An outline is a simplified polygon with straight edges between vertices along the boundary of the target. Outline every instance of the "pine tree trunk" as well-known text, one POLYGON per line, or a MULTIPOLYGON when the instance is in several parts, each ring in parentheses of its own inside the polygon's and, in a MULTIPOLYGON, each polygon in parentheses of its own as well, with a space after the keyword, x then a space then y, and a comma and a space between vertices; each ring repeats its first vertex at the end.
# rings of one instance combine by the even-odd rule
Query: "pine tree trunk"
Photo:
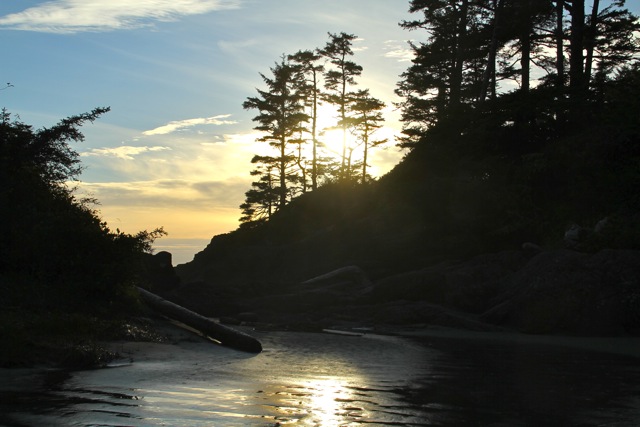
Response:
POLYGON ((599 4, 599 0, 594 0, 593 5, 588 33, 585 43, 586 43, 586 56, 584 70, 584 75, 585 85, 588 86, 590 82, 591 78, 592 66, 595 44, 596 39, 597 35, 597 24, 599 4))
POLYGON ((461 98, 463 75, 463 68, 465 56, 466 40, 465 41, 468 19, 468 0, 463 0, 460 9, 460 17, 458 22, 457 35, 457 41, 455 49, 455 55, 451 79, 450 98, 450 106, 455 109, 461 103, 461 98))
POLYGON ((564 0, 556 0, 556 30, 555 34, 556 42, 556 78, 555 85, 558 99, 556 109, 556 127, 559 132, 561 132, 565 125, 566 115, 564 102, 565 96, 565 77, 564 54, 564 0))
MULTIPOLYGON (((498 34, 501 16, 501 12, 503 0, 494 0, 494 12, 492 36, 489 51, 487 66, 483 75, 483 80, 481 86, 480 95, 478 99, 479 103, 483 103, 486 98, 490 82, 494 82, 496 60, 498 44, 498 34)), ((495 87, 492 92, 493 94, 495 91, 495 87)))
POLYGON ((570 49, 570 64, 569 75, 570 81, 569 85, 570 105, 570 125, 573 127, 580 126, 584 118, 586 95, 586 87, 584 77, 584 57, 583 53, 584 45, 584 26, 585 28, 584 16, 585 0, 573 0, 571 6, 571 26, 570 49))

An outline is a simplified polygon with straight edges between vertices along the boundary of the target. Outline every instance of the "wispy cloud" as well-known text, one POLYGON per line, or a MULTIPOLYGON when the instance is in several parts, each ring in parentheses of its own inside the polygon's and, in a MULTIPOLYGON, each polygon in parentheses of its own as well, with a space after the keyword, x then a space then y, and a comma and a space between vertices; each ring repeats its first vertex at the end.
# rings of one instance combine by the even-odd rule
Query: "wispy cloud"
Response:
POLYGON ((394 40, 389 40, 385 42, 385 57, 395 59, 401 62, 409 62, 414 58, 415 54, 412 48, 405 42, 401 42, 394 40))
POLYGON ((223 120, 231 116, 228 114, 226 115, 221 115, 205 118, 196 118, 177 121, 172 121, 165 125, 149 130, 143 132, 143 135, 149 136, 154 135, 162 135, 199 125, 213 125, 236 124, 236 121, 228 120, 223 120))
POLYGON ((204 209, 212 206, 237 209, 243 197, 243 193, 250 184, 251 178, 242 179, 238 178, 221 181, 194 181, 182 179, 163 179, 146 181, 93 183, 81 182, 79 187, 82 194, 89 194, 98 199, 103 206, 117 206, 176 207, 184 206, 187 201, 191 208, 204 209))
POLYGON ((146 146, 139 147, 131 146, 118 146, 120 147, 106 148, 94 148, 88 151, 81 153, 82 156, 101 156, 114 157, 126 160, 133 160, 135 156, 147 152, 154 152, 167 150, 171 150, 171 147, 157 146, 148 147, 146 146))
POLYGON ((99 32, 117 30, 137 28, 150 25, 155 21, 173 21, 182 16, 203 14, 215 11, 238 8, 243 0, 148 0, 142 1, 120 0, 52 0, 24 10, 24 11, 0 17, 0 28, 55 33, 99 32))

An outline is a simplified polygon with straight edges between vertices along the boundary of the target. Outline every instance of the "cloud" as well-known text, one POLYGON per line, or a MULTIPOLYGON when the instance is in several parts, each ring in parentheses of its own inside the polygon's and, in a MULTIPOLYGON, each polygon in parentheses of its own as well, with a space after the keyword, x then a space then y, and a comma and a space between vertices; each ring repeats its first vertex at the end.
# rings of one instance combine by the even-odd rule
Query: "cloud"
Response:
POLYGON ((54 33, 100 32, 108 31, 138 28, 150 25, 154 21, 175 21, 181 16, 204 14, 215 11, 238 8, 243 0, 148 0, 142 1, 120 0, 53 0, 24 10, 24 11, 0 17, 0 26, 9 29, 54 33))
POLYGON ((163 179, 144 181, 92 183, 82 181, 79 186, 80 194, 95 197, 103 207, 122 207, 173 208, 187 209, 195 211, 216 208, 229 208, 237 210, 244 196, 244 192, 249 187, 251 179, 248 177, 243 179, 237 178, 233 179, 204 181, 180 179, 163 179))
POLYGON ((415 56, 413 49, 406 43, 402 43, 398 41, 394 40, 389 40, 384 43, 386 52, 384 56, 388 58, 396 59, 400 62, 408 62, 412 60, 415 56))
POLYGON ((108 148, 94 148, 80 154, 87 157, 94 156, 101 156, 114 157, 125 160, 133 160, 135 156, 147 152, 154 152, 167 150, 171 150, 171 147, 157 146, 148 147, 144 146, 142 147, 128 146, 118 146, 120 147, 108 148))
POLYGON ((205 118, 196 118, 177 121, 172 121, 165 125, 149 130, 143 132, 143 135, 149 136, 154 135, 163 135, 198 125, 213 125, 236 124, 236 121, 222 120, 230 116, 230 114, 225 115, 221 115, 205 118))

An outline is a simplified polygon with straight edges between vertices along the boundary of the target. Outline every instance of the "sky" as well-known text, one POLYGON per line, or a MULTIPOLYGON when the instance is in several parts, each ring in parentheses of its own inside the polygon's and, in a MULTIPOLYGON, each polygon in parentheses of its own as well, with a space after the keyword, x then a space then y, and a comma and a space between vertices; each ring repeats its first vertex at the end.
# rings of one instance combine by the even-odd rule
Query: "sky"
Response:
MULTIPOLYGON (((267 74, 282 55, 325 46, 329 32, 356 34, 353 60, 364 68, 357 88, 368 88, 372 95, 386 102, 386 129, 379 134, 390 138, 387 148, 372 151, 370 172, 377 177, 389 171, 403 156, 392 142, 400 127, 393 103, 398 100, 393 93, 400 74, 409 66, 408 33, 397 24, 410 17, 406 0, 177 0, 1 0, 0 5, 0 35, 4 43, 0 67, 0 88, 12 84, 0 92, 0 106, 35 128, 49 127, 66 117, 108 105, 112 110, 93 123, 82 126, 85 141, 73 145, 85 168, 80 178, 79 194, 88 194, 101 202, 97 209, 110 228, 132 233, 162 226, 169 234, 155 242, 154 249, 171 251, 175 265, 189 261, 208 244, 212 236, 236 230, 241 212, 239 208, 251 186, 252 156, 265 151, 265 142, 256 143, 253 118, 258 111, 243 111, 242 102, 265 87, 259 73, 267 74)), ((335 114, 327 109, 325 123, 330 124, 335 114)))
MULTIPOLYGON (((400 74, 408 68, 411 55, 407 41, 418 36, 401 28, 398 23, 411 17, 406 0, 0 0, 0 35, 4 44, 0 70, 0 105, 24 122, 38 128, 52 126, 66 117, 109 105, 111 111, 82 129, 86 141, 73 145, 85 167, 78 192, 98 199, 100 215, 112 228, 131 233, 163 226, 168 235, 156 241, 155 249, 172 252, 174 264, 188 262, 216 235, 236 230, 241 213, 239 207, 252 183, 250 159, 256 154, 265 154, 265 143, 255 141, 260 136, 253 130, 256 111, 244 111, 241 104, 264 86, 259 73, 267 74, 282 55, 325 46, 329 32, 356 34, 353 61, 364 67, 357 88, 369 88, 371 95, 387 103, 385 128, 378 135, 389 138, 387 147, 371 152, 369 173, 379 177, 398 163, 403 154, 395 147, 394 138, 400 131, 399 114, 392 104, 400 100, 393 94, 400 74)), ((626 5, 637 14, 640 1, 632 0, 626 5)), ((335 114, 327 109, 324 123, 331 124, 335 114)))

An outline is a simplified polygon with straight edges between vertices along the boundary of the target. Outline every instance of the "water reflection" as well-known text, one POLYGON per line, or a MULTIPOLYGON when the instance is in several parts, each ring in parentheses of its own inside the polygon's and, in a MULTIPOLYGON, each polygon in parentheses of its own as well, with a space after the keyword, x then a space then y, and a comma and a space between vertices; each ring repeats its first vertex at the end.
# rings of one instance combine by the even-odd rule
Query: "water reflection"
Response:
POLYGON ((77 372, 57 385, 47 389, 0 392, 0 425, 93 426, 157 426, 328 427, 370 425, 386 426, 523 425, 640 425, 640 401, 628 397, 640 395, 640 370, 636 359, 610 358, 594 353, 469 341, 433 340, 420 343, 406 339, 371 335, 359 338, 313 334, 271 333, 261 337, 266 351, 259 355, 249 355, 203 343, 183 343, 179 346, 160 347, 148 358, 134 353, 135 362, 130 366, 107 370, 77 372))
POLYGON ((336 427, 344 425, 348 421, 354 421, 362 418, 362 408, 356 406, 356 397, 353 390, 344 380, 337 378, 320 378, 307 381, 298 385, 280 386, 273 391, 267 392, 266 398, 273 401, 272 406, 274 414, 274 419, 282 425, 295 425, 336 427))
POLYGON ((337 426, 350 415, 345 404, 351 403, 353 399, 349 389, 339 379, 323 379, 309 382, 306 387, 313 392, 310 396, 308 406, 327 427, 337 426))

